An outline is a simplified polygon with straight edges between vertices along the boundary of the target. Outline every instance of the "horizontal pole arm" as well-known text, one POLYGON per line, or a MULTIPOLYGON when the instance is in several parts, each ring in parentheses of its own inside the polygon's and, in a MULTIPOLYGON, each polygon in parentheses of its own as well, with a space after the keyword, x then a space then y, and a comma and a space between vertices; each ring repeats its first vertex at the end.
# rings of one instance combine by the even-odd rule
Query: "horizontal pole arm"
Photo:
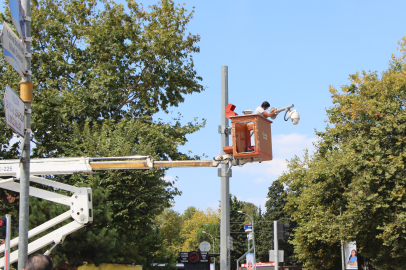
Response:
MULTIPOLYGON (((126 162, 122 161, 116 162, 90 162, 90 165, 93 170, 106 170, 127 169, 152 169, 146 161, 130 161, 126 162)), ((207 160, 193 160, 189 161, 153 161, 153 168, 180 167, 217 167, 213 163, 213 161, 207 160)))
POLYGON ((294 107, 294 104, 292 104, 287 106, 286 106, 282 108, 278 108, 277 113, 278 113, 282 111, 289 110, 289 109, 294 107))
MULTIPOLYGON (((38 159, 30 159, 30 175, 54 175, 80 173, 92 173, 96 170, 109 170, 132 169, 146 169, 161 168, 184 167, 216 167, 220 164, 226 164, 232 160, 232 156, 228 155, 219 155, 213 160, 197 160, 165 161, 156 161, 150 156, 136 156, 114 157, 108 157, 90 158, 86 157, 72 158, 60 158, 38 159)), ((0 160, 0 177, 7 176, 11 176, 19 179, 19 175, 20 167, 19 160, 0 160)), ((34 179, 32 180, 45 181, 38 179, 34 179)))

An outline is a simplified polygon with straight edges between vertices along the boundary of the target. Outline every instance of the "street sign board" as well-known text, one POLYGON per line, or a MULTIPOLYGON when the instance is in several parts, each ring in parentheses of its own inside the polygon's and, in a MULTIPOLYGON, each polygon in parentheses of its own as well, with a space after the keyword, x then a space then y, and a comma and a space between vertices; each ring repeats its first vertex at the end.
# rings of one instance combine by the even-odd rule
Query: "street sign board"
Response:
POLYGON ((25 78, 25 45, 11 29, 6 22, 3 22, 3 25, 1 34, 1 38, 4 55, 7 62, 19 73, 21 77, 25 78))
POLYGON ((188 257, 189 257, 189 253, 187 252, 181 252, 179 258, 180 256, 179 261, 181 263, 187 263, 189 262, 188 257))
POLYGON ((24 137, 24 131, 25 127, 24 122, 24 103, 14 91, 7 85, 6 86, 4 97, 4 105, 6 120, 7 125, 11 127, 14 131, 24 137))
MULTIPOLYGON (((284 250, 278 250, 278 261, 283 263, 284 261, 284 250)), ((269 250, 269 260, 270 262, 274 262, 275 260, 275 251, 273 250, 269 250)))
POLYGON ((230 236, 228 236, 227 239, 227 247, 228 249, 233 250, 233 238, 230 236))
POLYGON ((24 17, 25 13, 20 0, 9 0, 9 6, 13 25, 16 27, 18 33, 22 39, 25 38, 25 22, 24 17))
POLYGON ((208 252, 201 252, 194 251, 190 252, 181 252, 179 258, 178 262, 181 263, 208 263, 209 259, 209 257, 208 252))
POLYGON ((201 255, 200 260, 200 262, 208 263, 209 259, 208 252, 201 252, 200 255, 201 255))
POLYGON ((244 228, 245 232, 251 232, 252 230, 252 223, 246 223, 245 225, 244 223, 244 228))

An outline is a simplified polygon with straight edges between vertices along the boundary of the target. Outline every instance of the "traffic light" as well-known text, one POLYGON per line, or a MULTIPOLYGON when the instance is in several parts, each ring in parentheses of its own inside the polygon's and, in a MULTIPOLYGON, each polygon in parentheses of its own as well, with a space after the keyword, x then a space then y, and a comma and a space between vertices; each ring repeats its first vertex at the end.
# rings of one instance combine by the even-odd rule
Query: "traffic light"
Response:
POLYGON ((6 218, 5 216, 0 218, 0 239, 6 239, 6 226, 7 220, 6 222, 6 218))
POLYGON ((284 230, 289 228, 289 224, 285 224, 278 222, 278 239, 284 239, 285 236, 289 236, 290 235, 289 232, 285 232, 284 230))

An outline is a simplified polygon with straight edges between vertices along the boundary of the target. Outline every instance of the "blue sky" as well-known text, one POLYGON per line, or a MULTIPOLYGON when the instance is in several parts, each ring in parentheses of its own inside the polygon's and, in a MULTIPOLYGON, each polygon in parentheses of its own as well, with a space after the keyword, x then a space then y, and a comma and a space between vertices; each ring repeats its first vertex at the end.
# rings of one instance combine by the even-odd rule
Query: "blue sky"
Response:
MULTIPOLYGON (((228 66, 229 74, 229 102, 235 104, 237 113, 241 114, 242 110, 254 109, 266 100, 273 106, 282 107, 293 103, 301 116, 300 123, 295 126, 283 120, 281 114, 272 125, 272 135, 274 160, 255 164, 248 164, 241 167, 233 168, 233 175, 230 179, 230 192, 241 200, 253 203, 264 208, 269 187, 286 169, 286 162, 295 156, 302 156, 304 149, 313 150, 312 143, 317 140, 315 129, 322 131, 325 127, 327 118, 325 109, 332 106, 331 97, 328 89, 331 84, 337 88, 348 83, 349 74, 365 71, 375 71, 379 73, 387 69, 392 54, 399 55, 397 50, 398 42, 406 33, 406 18, 403 11, 406 7, 406 2, 402 1, 261 1, 229 0, 215 1, 184 0, 188 9, 195 5, 194 18, 189 26, 189 32, 201 34, 200 53, 194 56, 197 73, 203 77, 204 92, 186 97, 185 103, 174 110, 182 113, 186 122, 196 117, 208 119, 206 127, 197 133, 188 137, 188 142, 181 150, 190 150, 197 154, 206 154, 210 159, 221 153, 220 136, 217 131, 221 115, 221 66, 228 66)), ((188 169, 169 169, 167 175, 168 179, 178 178, 176 186, 183 192, 182 196, 176 198, 174 209, 182 213, 189 205, 204 210, 208 207, 218 208, 220 198, 220 179, 215 168, 192 168, 188 169)))
MULTIPOLYGON (((406 1, 320 1, 222 0, 182 0, 188 10, 195 6, 195 14, 188 28, 189 32, 201 35, 200 53, 194 55, 195 67, 198 74, 203 77, 204 92, 187 96, 184 103, 173 109, 173 117, 180 111, 185 122, 192 121, 195 117, 207 119, 207 127, 188 137, 188 143, 180 149, 186 151, 190 150, 197 155, 206 154, 210 160, 221 152, 218 130, 221 114, 221 66, 229 66, 229 102, 235 104, 238 115, 245 109, 254 109, 266 100, 273 106, 282 107, 293 103, 301 116, 299 126, 283 121, 281 114, 272 124, 273 160, 259 164, 249 164, 233 169, 233 175, 230 179, 230 192, 241 200, 253 203, 263 208, 269 187, 286 168, 286 160, 303 155, 304 149, 313 150, 312 142, 316 141, 315 130, 324 130, 326 123, 326 109, 332 105, 328 89, 331 84, 337 88, 348 83, 349 74, 365 71, 375 71, 379 73, 387 69, 392 54, 398 55, 397 42, 406 34, 406 1)), ((184 168, 180 169, 168 169, 167 180, 177 179, 176 186, 183 194, 175 199, 174 209, 182 213, 189 205, 204 210, 208 207, 218 208, 220 197, 220 179, 217 175, 217 168, 184 168)), ((145 7, 157 1, 140 1, 145 7)), ((158 115, 166 120, 170 116, 158 115)))

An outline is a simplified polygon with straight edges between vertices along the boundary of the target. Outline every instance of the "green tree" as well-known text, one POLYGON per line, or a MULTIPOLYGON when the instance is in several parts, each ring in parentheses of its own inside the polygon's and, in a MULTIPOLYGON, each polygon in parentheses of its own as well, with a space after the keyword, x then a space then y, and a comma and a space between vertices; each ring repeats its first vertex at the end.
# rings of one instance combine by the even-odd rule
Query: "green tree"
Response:
MULTIPOLYGON (((246 216, 242 214, 238 213, 238 211, 243 211, 244 207, 245 207, 246 203, 237 199, 237 197, 230 194, 230 235, 233 239, 233 249, 230 253, 230 263, 231 261, 230 269, 236 269, 236 262, 242 255, 248 251, 247 240, 247 235, 244 230, 244 226, 246 218, 246 216)), ((246 260, 243 258, 240 263, 246 260)))
MULTIPOLYGON (((204 225, 203 228, 199 229, 197 234, 196 237, 199 243, 203 242, 201 241, 206 241, 213 245, 213 241, 212 236, 214 239, 214 249, 212 245, 210 252, 219 253, 220 253, 220 219, 218 219, 218 222, 214 223, 209 223, 204 225), (212 237, 208 236, 209 233, 212 237), (205 233, 202 232, 205 231, 205 233)), ((211 258, 211 263, 215 262, 215 268, 219 270, 220 264, 220 257, 218 256, 215 258, 211 258)))
POLYGON ((167 260, 161 261, 161 263, 169 263, 175 264, 181 250, 182 243, 182 237, 181 232, 183 225, 183 220, 181 215, 177 212, 170 208, 168 208, 162 213, 156 216, 155 217, 155 230, 159 231, 159 238, 162 242, 161 247, 156 253, 157 257, 164 258, 167 260))
MULTIPOLYGON (((32 7, 32 68, 34 88, 34 100, 32 105, 33 157, 109 156, 150 155, 159 160, 193 159, 177 149, 188 141, 185 136, 200 129, 204 123, 190 122, 184 125, 180 121, 180 116, 167 123, 153 120, 152 116, 159 111, 168 112, 169 108, 183 102, 186 95, 202 91, 201 80, 194 68, 192 53, 200 52, 196 44, 200 39, 199 35, 186 34, 186 27, 194 14, 170 0, 163 0, 147 9, 134 1, 128 1, 126 7, 108 0, 55 0, 44 0, 32 7)), ((94 207, 95 217, 93 223, 82 230, 68 236, 62 246, 54 249, 52 253, 57 263, 66 261, 76 264, 86 261, 90 263, 113 262, 136 262, 148 268, 162 245, 159 231, 154 229, 153 218, 170 206, 174 197, 180 193, 171 182, 163 181, 165 170, 150 171, 111 171, 88 175, 58 176, 53 179, 72 185, 92 187, 95 196, 94 207)), ((18 158, 17 144, 7 148, 12 137, 12 133, 1 119, 0 126, 1 159, 18 158)), ((1 52, 0 60, 0 90, 9 84, 17 93, 19 79, 15 71, 5 61, 1 52)), ((62 210, 56 206, 40 207, 44 202, 32 199, 30 209, 46 210, 44 215, 30 216, 30 229, 62 210)), ((7 193, 0 192, 3 208, 16 213, 17 203, 6 203, 7 193)), ((5 14, 0 14, 3 20, 11 24, 10 14, 7 9, 5 14)), ((4 111, 1 107, 0 116, 4 120, 4 111)))
POLYGON ((171 252, 176 255, 181 251, 180 246, 182 246, 181 239, 181 232, 183 224, 182 216, 177 212, 172 209, 167 209, 162 213, 155 217, 157 226, 160 232, 164 239, 164 246, 171 252))
POLYGON ((293 242, 298 256, 311 269, 340 269, 340 241, 357 241, 358 253, 367 259, 378 269, 403 269, 405 264, 406 240, 403 231, 406 225, 406 219, 404 214, 406 202, 405 191, 405 173, 406 120, 405 105, 406 99, 405 38, 400 44, 402 56, 398 58, 393 57, 389 69, 379 75, 375 72, 363 72, 350 75, 350 84, 342 86, 340 91, 330 86, 334 105, 327 110, 329 124, 324 132, 318 132, 320 140, 316 147, 316 153, 310 158, 306 153, 302 161, 297 157, 289 163, 289 172, 282 176, 282 180, 288 187, 288 203, 286 207, 298 224, 293 242))
POLYGON ((219 211, 209 208, 205 211, 199 210, 195 210, 190 218, 184 219, 183 226, 181 232, 184 241, 183 242, 182 251, 188 251, 199 250, 199 246, 201 238, 199 234, 206 228, 211 224, 219 224, 220 220, 219 211))
POLYGON ((293 250, 293 245, 287 242, 294 237, 293 231, 296 226, 295 222, 293 222, 290 215, 284 208, 287 202, 287 195, 285 191, 282 183, 279 178, 278 180, 274 181, 270 187, 268 192, 266 205, 266 211, 263 216, 264 230, 270 232, 267 234, 260 234, 261 239, 261 251, 262 259, 269 260, 269 254, 268 250, 273 250, 274 244, 273 223, 275 220, 290 226, 288 231, 290 234, 289 238, 287 235, 284 239, 279 241, 279 249, 284 251, 284 264, 291 264, 296 263, 296 261, 293 250))
POLYGON ((160 252, 165 253, 168 258, 172 255, 173 258, 178 257, 180 252, 187 252, 197 250, 199 250, 199 244, 203 241, 208 241, 212 246, 212 238, 206 234, 202 233, 204 231, 211 235, 214 239, 215 251, 219 252, 220 223, 218 210, 213 210, 209 208, 204 211, 198 209, 192 206, 189 206, 182 215, 172 209, 167 209, 161 214, 156 217, 156 229, 159 230, 160 235, 163 239, 163 248, 160 252))

